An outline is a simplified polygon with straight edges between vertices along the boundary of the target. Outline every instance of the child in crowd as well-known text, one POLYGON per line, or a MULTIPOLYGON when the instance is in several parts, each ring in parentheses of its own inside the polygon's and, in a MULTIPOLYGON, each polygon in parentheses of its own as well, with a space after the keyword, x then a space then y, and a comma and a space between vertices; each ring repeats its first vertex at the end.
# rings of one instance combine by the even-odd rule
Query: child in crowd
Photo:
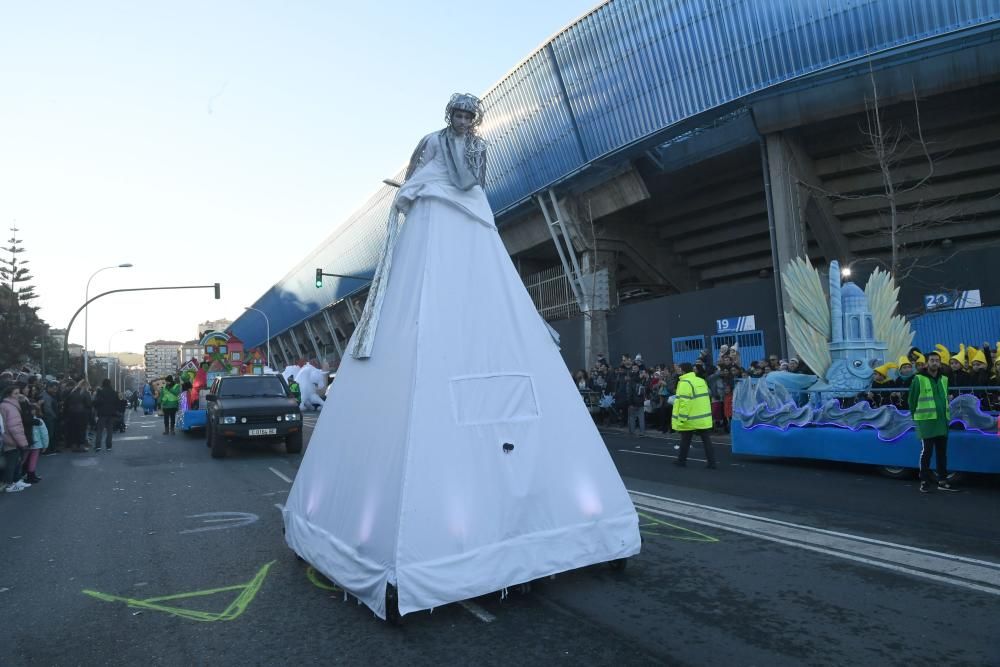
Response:
POLYGON ((31 425, 33 436, 30 447, 27 453, 24 468, 27 483, 32 484, 36 484, 42 480, 37 476, 36 471, 38 460, 42 450, 46 449, 49 445, 49 437, 48 430, 42 418, 42 407, 40 403, 33 403, 33 417, 31 425))

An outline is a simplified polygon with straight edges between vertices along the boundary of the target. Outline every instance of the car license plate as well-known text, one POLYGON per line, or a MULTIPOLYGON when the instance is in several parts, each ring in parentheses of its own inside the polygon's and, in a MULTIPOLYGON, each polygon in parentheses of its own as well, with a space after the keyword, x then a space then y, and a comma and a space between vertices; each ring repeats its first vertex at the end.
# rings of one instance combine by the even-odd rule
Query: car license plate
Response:
POLYGON ((275 435, 277 432, 276 428, 263 428, 259 429, 249 429, 249 435, 252 436, 275 435))

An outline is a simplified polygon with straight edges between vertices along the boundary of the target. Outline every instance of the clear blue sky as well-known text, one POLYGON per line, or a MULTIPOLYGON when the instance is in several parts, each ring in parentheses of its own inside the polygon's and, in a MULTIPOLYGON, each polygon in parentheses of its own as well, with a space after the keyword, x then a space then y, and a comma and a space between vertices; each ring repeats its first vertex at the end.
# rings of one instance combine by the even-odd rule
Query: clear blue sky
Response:
MULTIPOLYGON (((34 276, 41 317, 60 329, 83 301, 86 279, 101 266, 131 261, 136 268, 103 272, 92 281, 91 294, 121 287, 222 282, 223 300, 215 302, 210 291, 108 296, 90 309, 89 347, 104 353, 114 332, 131 326, 136 332, 115 334, 113 349, 140 351, 145 342, 159 338, 192 339, 198 322, 223 316, 233 319, 314 248, 406 161, 418 137, 442 125, 443 107, 452 91, 483 93, 554 33, 595 6, 594 0, 510 0, 492 3, 291 1, 8 2, 0 6, 0 224, 18 226, 34 276)), ((74 326, 71 341, 83 343, 82 319, 74 326)))

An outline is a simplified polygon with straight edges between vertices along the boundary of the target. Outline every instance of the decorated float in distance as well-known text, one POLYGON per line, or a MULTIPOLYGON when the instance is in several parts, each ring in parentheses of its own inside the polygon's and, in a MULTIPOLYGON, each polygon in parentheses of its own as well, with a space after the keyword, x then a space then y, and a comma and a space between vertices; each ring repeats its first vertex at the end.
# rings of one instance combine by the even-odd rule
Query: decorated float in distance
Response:
POLYGON ((216 378, 225 375, 263 374, 267 368, 267 359, 263 352, 257 348, 245 351, 243 342, 234 335, 220 331, 212 331, 205 334, 199 342, 202 352, 201 359, 193 358, 185 362, 179 369, 179 380, 183 388, 190 382, 190 388, 182 392, 177 419, 177 428, 185 432, 206 428, 207 411, 201 397, 211 386, 216 378))
MULTIPOLYGON (((914 335, 908 322, 898 312, 898 288, 889 274, 877 268, 863 289, 852 282, 842 283, 839 263, 830 262, 828 288, 825 292, 819 272, 805 259, 794 260, 787 265, 781 276, 789 300, 784 314, 788 340, 814 375, 776 371, 760 379, 739 382, 733 397, 732 451, 737 454, 829 460, 876 465, 891 476, 909 476, 917 467, 921 447, 902 386, 891 400, 873 400, 872 385, 877 372, 881 380, 896 361, 905 363, 914 335)), ((957 472, 1000 473, 1000 441, 997 414, 982 409, 981 392, 954 395, 950 401, 948 469, 957 472)))

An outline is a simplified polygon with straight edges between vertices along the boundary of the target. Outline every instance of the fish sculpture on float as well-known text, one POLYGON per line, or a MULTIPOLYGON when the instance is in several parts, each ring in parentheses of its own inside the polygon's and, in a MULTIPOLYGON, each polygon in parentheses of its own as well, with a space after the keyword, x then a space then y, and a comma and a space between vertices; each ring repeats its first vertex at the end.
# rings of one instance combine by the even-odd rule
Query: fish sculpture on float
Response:
POLYGON ((896 313, 898 290, 888 272, 876 268, 863 290, 853 282, 842 283, 839 262, 834 261, 829 264, 828 295, 824 292, 819 272, 804 258, 796 258, 786 265, 780 276, 789 302, 784 313, 787 339, 800 358, 816 375, 809 375, 779 371, 766 374, 764 381, 768 386, 780 385, 799 398, 807 391, 812 403, 818 404, 833 398, 851 397, 870 389, 873 377, 873 367, 905 355, 911 346, 914 335, 906 319, 896 313))

